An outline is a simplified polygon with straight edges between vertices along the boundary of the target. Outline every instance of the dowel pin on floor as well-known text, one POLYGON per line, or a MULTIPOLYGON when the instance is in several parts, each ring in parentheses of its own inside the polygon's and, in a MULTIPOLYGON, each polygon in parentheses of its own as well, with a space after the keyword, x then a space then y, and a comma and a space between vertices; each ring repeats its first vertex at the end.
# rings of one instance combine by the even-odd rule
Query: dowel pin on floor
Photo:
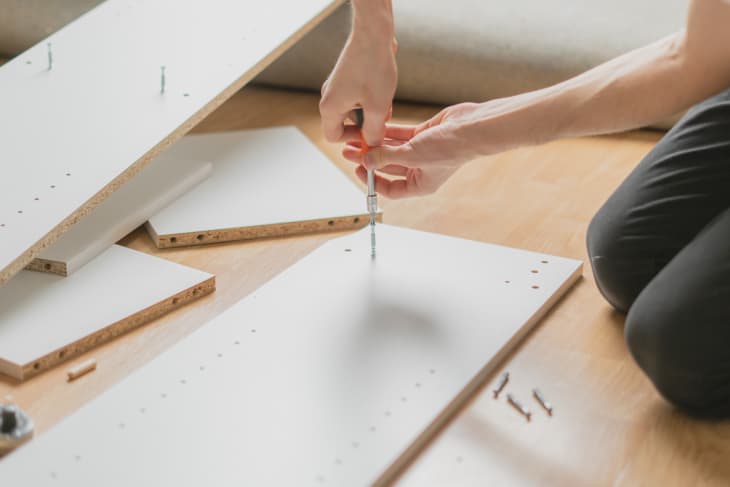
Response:
POLYGON ((165 93, 166 81, 165 70, 165 66, 160 66, 160 76, 161 74, 160 81, 160 93, 163 94, 165 93))

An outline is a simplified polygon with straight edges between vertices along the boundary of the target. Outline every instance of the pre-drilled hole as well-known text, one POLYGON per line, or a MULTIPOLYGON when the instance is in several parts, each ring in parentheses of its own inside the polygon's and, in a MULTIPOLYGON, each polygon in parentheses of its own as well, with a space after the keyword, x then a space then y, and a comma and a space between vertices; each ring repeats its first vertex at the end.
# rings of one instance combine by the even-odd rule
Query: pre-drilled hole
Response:
POLYGON ((64 357, 66 353, 66 351, 65 350, 61 350, 58 354, 59 358, 64 358, 64 357))
POLYGON ((542 260, 541 263, 543 264, 547 264, 550 263, 546 260, 542 260))
POLYGON ((531 273, 536 274, 540 272, 536 269, 532 269, 534 270, 531 270, 531 273))
POLYGON ((335 223, 334 220, 330 220, 329 222, 328 220, 328 225, 330 226, 334 226, 335 223))
POLYGON ((175 297, 174 299, 173 297, 172 303, 173 305, 177 305, 179 302, 180 301, 179 298, 175 297))
POLYGON ((534 289, 539 289, 539 286, 537 285, 532 285, 531 288, 534 289))
POLYGON ((46 263, 45 265, 44 263, 44 269, 47 270, 51 270, 52 267, 50 263, 46 263))
POLYGON ((23 210, 18 210, 17 212, 18 214, 22 214, 23 212, 23 210))
POLYGON ((360 219, 360 217, 355 217, 353 221, 355 222, 353 223, 359 223, 360 219))
POLYGON ((346 252, 350 252, 353 250, 349 248, 345 248, 344 251, 346 252))
POLYGON ((55 189, 56 187, 56 185, 50 185, 51 190, 52 189, 55 189))
POLYGON ((170 240, 171 243, 175 243, 177 242, 177 238, 175 237, 171 237, 170 240))
POLYGON ((34 370, 39 370, 40 368, 40 364, 39 362, 35 362, 33 366, 34 370))
POLYGON ((198 241, 202 241, 205 237, 204 234, 200 234, 199 235, 198 234, 196 238, 198 241))

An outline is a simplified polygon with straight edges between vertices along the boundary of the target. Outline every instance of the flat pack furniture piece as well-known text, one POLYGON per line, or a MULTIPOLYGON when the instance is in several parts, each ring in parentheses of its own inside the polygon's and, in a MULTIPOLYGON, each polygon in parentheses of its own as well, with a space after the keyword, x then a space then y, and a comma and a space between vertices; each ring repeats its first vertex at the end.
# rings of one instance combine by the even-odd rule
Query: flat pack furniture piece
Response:
POLYGON ((283 273, 43 435, 0 462, 0 478, 35 486, 240 485, 352 486, 389 483, 416 452, 469 400, 505 357, 580 276, 582 264, 578 261, 389 226, 378 226, 378 257, 371 260, 368 230, 329 241, 283 273))
POLYGON ((166 164, 187 158, 213 162, 213 171, 209 179, 150 218, 146 226, 156 246, 162 248, 327 231, 338 231, 364 227, 369 222, 364 193, 351 181, 295 127, 277 127, 233 132, 187 135, 159 157, 166 164))
POLYGON ((74 272, 145 222, 152 216, 208 177, 212 171, 212 164, 196 161, 163 159, 158 158, 147 166, 133 179, 92 210, 89 216, 74 226, 49 248, 43 251, 40 256, 31 262, 25 269, 67 276, 74 272))
POLYGON ((132 0, 108 0, 0 68, 0 133, 4 134, 0 152, 4 172, 0 180, 0 285, 10 279, 81 218, 139 171, 161 151, 192 128, 313 27, 341 4, 339 0, 238 0, 212 0, 204 2, 189 0, 162 0, 151 2, 132 0))
POLYGON ((175 309, 212 292, 215 287, 215 278, 210 274, 120 246, 113 245, 69 277, 23 270, 0 290, 0 372, 21 380, 26 379, 175 309))

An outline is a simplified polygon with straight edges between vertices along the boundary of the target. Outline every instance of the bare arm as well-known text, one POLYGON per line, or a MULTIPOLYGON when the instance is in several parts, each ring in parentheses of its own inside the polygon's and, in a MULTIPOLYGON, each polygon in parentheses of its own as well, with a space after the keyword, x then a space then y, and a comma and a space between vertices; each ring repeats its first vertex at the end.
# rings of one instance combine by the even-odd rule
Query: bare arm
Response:
POLYGON ((391 0, 352 0, 353 16, 351 33, 335 67, 323 87, 320 108, 323 130, 327 139, 331 141, 342 141, 344 134, 345 122, 353 108, 362 107, 365 113, 365 123, 363 131, 368 143, 372 145, 379 145, 382 141, 386 122, 389 116, 397 81, 397 71, 395 57, 397 46, 395 42, 391 0))
MULTIPOLYGON (((376 182, 385 196, 400 197, 434 192, 461 164, 475 157, 499 152, 521 146, 537 144, 564 137, 600 134, 637 128, 681 111, 710 96, 730 87, 730 0, 691 0, 685 30, 650 45, 630 52, 562 83, 541 90, 483 103, 468 103, 449 107, 427 122, 415 127, 391 126, 386 131, 388 145, 371 151, 367 156, 367 164, 392 175, 399 175, 403 178, 392 181, 381 178, 376 182)), ((350 144, 343 152, 348 159, 358 161, 356 144, 350 144)), ((358 174, 361 178, 365 171, 358 168, 358 174)))

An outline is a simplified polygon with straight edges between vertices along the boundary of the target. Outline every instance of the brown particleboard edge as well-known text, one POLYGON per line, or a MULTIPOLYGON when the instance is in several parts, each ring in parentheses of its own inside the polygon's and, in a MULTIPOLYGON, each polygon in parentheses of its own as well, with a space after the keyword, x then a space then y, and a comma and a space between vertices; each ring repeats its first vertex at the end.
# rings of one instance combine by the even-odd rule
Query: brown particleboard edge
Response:
MULTIPOLYGON (((235 241, 270 238, 317 233, 335 232, 347 230, 355 230, 365 227, 369 222, 369 215, 366 213, 358 215, 352 215, 341 217, 263 225, 178 234, 169 234, 158 235, 148 222, 145 226, 155 245, 159 249, 202 245, 235 241)), ((376 221, 382 222, 382 211, 376 215, 376 221)))
POLYGON ((67 267, 65 262, 58 261, 39 258, 36 258, 24 268, 25 270, 55 274, 66 278, 68 275, 67 267))
POLYGON ((25 380, 81 354, 116 337, 150 322, 170 312, 213 292, 216 287, 214 275, 210 278, 117 322, 79 340, 52 352, 29 363, 19 365, 0 358, 0 372, 20 380, 25 380))
POLYGON ((324 19, 345 3, 345 0, 335 0, 316 17, 311 20, 276 49, 236 80, 227 88, 202 108, 164 139, 88 200, 74 212, 63 220, 28 249, 16 258, 7 266, 0 271, 0 285, 5 283, 26 266, 44 250, 54 243, 72 226, 89 214, 94 208, 125 183, 141 171, 146 165, 163 151, 187 133, 250 81, 254 78, 324 19))
POLYGON ((581 278, 583 266, 582 263, 557 291, 534 313, 520 330, 507 342, 497 354, 493 356, 461 391, 432 422, 397 458, 378 478, 373 484, 374 487, 392 486, 406 470, 437 437, 471 402, 483 388, 502 362, 506 359, 509 354, 515 351, 520 342, 524 340, 535 327, 540 320, 558 303, 581 278))

